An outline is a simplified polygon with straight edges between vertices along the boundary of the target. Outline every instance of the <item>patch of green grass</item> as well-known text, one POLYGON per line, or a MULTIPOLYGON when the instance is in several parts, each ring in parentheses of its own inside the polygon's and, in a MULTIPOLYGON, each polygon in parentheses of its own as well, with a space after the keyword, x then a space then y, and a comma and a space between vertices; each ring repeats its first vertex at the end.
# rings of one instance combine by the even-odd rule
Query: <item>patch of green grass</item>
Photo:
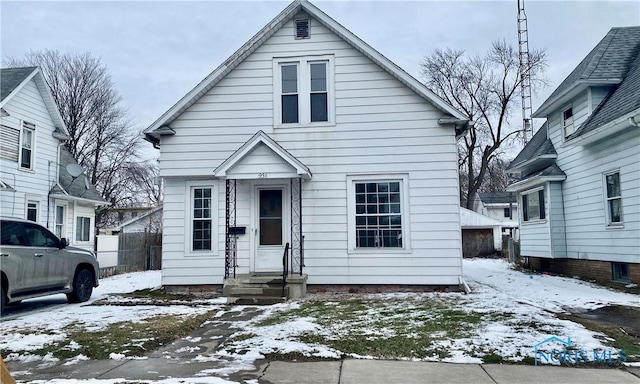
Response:
POLYGON ((282 324, 296 318, 311 317, 320 327, 320 331, 300 335, 300 341, 313 344, 325 345, 346 355, 354 354, 382 358, 409 358, 446 357, 450 355, 445 345, 449 340, 467 337, 476 331, 477 326, 491 317, 492 313, 481 313, 463 310, 448 298, 447 303, 434 299, 410 299, 349 299, 329 302, 315 301, 304 302, 299 308, 277 312, 257 323, 258 327, 282 324))
POLYGON ((484 364, 500 364, 504 362, 503 357, 498 354, 494 353, 496 352, 492 352, 488 354, 487 354, 482 357, 482 360, 484 364))
POLYGON ((214 315, 216 311, 210 311, 199 315, 191 316, 182 316, 166 315, 149 318, 141 322, 120 322, 111 324, 102 330, 94 331, 89 331, 77 325, 72 325, 64 330, 69 334, 65 341, 49 345, 31 353, 43 356, 49 353, 58 358, 63 359, 70 358, 82 354, 92 359, 107 359, 111 353, 119 353, 128 356, 139 356, 186 336, 199 327, 214 315), (78 344, 72 346, 72 341, 78 344))

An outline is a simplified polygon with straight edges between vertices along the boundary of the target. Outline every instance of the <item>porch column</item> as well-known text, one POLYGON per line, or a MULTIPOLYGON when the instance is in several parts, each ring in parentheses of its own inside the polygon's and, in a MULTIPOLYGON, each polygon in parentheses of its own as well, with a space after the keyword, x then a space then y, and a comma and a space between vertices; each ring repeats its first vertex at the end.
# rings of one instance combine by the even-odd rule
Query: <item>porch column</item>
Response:
POLYGON ((232 275, 235 279, 235 272, 237 264, 237 238, 236 234, 231 233, 230 229, 236 226, 236 179, 228 180, 227 178, 226 183, 226 207, 225 246, 225 277, 229 277, 232 275))
POLYGON ((291 179, 291 232, 291 273, 298 273, 302 276, 304 264, 304 239, 302 229, 302 178, 291 179))

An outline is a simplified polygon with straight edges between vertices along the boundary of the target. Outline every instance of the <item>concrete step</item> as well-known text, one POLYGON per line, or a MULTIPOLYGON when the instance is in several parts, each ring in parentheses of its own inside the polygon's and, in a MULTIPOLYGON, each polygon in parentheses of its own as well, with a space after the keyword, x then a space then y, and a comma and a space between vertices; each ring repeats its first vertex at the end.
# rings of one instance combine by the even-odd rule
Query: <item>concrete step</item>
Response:
POLYGON ((242 296, 238 297, 227 297, 227 304, 244 305, 270 305, 279 303, 283 303, 287 301, 286 297, 272 296, 242 296))
POLYGON ((233 286, 228 289, 226 293, 227 296, 281 296, 288 297, 289 290, 288 287, 285 287, 283 296, 283 291, 281 286, 279 287, 274 286, 260 287, 251 286, 247 285, 241 286, 233 286))

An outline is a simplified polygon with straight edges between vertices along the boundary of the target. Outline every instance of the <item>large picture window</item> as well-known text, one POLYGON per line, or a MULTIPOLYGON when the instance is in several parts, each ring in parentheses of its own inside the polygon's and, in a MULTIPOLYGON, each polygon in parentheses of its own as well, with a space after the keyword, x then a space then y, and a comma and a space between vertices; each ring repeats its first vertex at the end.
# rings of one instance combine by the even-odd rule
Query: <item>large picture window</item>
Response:
POLYGON ((203 251, 212 249, 212 227, 213 223, 212 218, 212 188, 208 187, 194 187, 192 190, 192 248, 193 251, 203 251))
POLYGON ((545 207, 544 188, 536 191, 525 194, 522 195, 523 221, 528 222, 526 221, 544 220, 546 216, 545 215, 545 207))
POLYGON ((410 235, 408 209, 408 174, 388 173, 390 174, 360 175, 347 175, 348 245, 349 252, 354 254, 375 252, 396 253, 402 253, 410 251, 410 235))
POLYGON ((605 174, 606 192, 606 201, 607 225, 619 225, 623 223, 622 210, 622 200, 620 182, 620 173, 617 171, 611 173, 605 174))

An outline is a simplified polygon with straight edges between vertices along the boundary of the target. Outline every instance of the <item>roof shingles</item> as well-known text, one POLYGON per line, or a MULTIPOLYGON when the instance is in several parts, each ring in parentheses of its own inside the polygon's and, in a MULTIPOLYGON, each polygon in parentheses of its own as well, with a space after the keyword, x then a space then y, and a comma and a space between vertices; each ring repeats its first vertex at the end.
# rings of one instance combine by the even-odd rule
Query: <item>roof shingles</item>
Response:
POLYGON ((0 101, 4 100, 14 90, 32 73, 36 70, 37 67, 21 67, 19 68, 4 68, 0 69, 0 101))

